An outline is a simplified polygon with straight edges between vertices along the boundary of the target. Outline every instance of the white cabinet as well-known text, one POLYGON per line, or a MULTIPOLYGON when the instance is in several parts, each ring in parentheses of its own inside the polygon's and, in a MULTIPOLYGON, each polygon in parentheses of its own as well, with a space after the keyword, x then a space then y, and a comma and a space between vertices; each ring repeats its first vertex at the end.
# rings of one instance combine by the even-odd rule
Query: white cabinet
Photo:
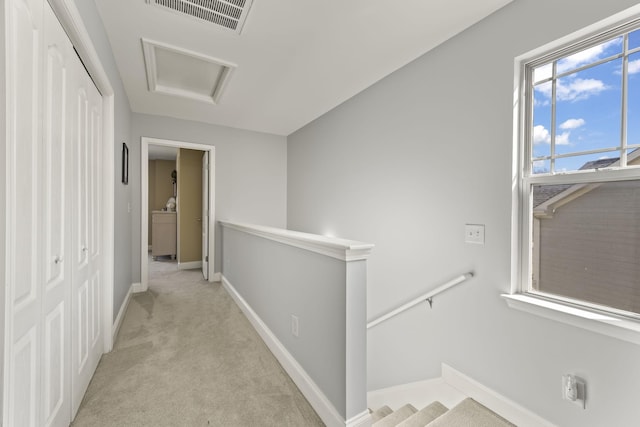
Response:
POLYGON ((98 153, 102 143, 102 99, 75 53, 72 45, 46 0, 6 0, 4 4, 7 115, 6 164, 7 197, 5 256, 5 306, 3 311, 5 332, 2 424, 6 426, 68 426, 79 405, 103 350, 101 311, 101 273, 102 269, 100 200, 101 196, 101 170, 98 153))
POLYGON ((171 255, 174 259, 177 252, 177 223, 176 212, 164 211, 152 211, 152 257, 171 255))

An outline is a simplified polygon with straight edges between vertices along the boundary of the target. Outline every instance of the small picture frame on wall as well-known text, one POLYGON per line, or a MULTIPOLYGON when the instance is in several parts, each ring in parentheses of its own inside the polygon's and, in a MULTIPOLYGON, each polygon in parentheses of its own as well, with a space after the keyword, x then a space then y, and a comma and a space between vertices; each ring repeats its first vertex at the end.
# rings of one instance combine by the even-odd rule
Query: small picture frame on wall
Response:
POLYGON ((124 185, 128 185, 128 178, 129 160, 129 150, 126 144, 126 143, 123 142, 122 153, 122 182, 124 185))

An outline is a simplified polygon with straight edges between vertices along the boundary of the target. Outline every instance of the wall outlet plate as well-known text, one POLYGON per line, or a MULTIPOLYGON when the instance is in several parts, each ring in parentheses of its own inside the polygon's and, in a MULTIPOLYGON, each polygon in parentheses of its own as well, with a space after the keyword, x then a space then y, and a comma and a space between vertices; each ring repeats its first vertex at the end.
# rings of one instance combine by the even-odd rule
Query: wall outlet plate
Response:
POLYGON ((586 383, 584 379, 570 374, 562 375, 562 398, 565 400, 570 401, 586 410, 586 383))
POLYGON ((299 319, 297 316, 293 315, 291 315, 291 332, 293 336, 298 337, 299 337, 299 319))
POLYGON ((465 224, 465 243, 482 244, 482 246, 485 242, 485 224, 465 224))

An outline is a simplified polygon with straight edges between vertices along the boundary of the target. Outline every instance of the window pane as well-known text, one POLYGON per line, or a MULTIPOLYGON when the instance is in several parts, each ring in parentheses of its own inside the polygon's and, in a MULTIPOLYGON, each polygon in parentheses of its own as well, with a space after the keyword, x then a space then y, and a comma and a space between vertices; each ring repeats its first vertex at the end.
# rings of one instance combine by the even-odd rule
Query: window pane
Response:
POLYGON ((634 49, 640 47, 640 30, 637 30, 629 34, 629 50, 634 49))
POLYGON ((534 84, 543 80, 548 79, 552 77, 553 68, 553 64, 549 63, 535 68, 533 71, 533 82, 534 84))
POLYGON ((622 52, 623 46, 623 37, 621 36, 614 39, 592 47, 579 52, 564 58, 557 61, 557 73, 558 75, 572 70, 598 61, 622 52))
POLYGON ((622 181, 596 184, 558 185, 536 185, 533 189, 533 223, 532 286, 533 290, 585 301, 640 314, 640 222, 640 181, 622 181))
POLYGON ((617 59, 558 79, 556 91, 556 124, 555 153, 560 154, 619 147, 621 139, 620 135, 621 127, 621 105, 622 59, 617 59))
POLYGON ((640 166, 640 148, 635 148, 633 149, 628 149, 627 152, 627 164, 630 166, 640 166))
POLYGON ((533 174, 538 174, 549 173, 550 171, 550 161, 548 160, 534 160, 532 166, 532 170, 533 174))
POLYGON ((615 166, 616 166, 619 159, 619 151, 611 151, 611 152, 574 156, 556 159, 555 164, 554 172, 568 172, 580 170, 592 170, 615 166))
POLYGON ((550 98, 552 85, 551 81, 534 87, 533 94, 533 124, 534 124, 532 137, 533 147, 532 151, 533 157, 541 157, 550 156, 551 152, 550 146, 551 138, 550 132, 551 126, 551 116, 552 112, 550 98))
POLYGON ((628 86, 627 109, 627 145, 640 144, 640 53, 635 53, 637 54, 630 55, 628 61, 628 86))

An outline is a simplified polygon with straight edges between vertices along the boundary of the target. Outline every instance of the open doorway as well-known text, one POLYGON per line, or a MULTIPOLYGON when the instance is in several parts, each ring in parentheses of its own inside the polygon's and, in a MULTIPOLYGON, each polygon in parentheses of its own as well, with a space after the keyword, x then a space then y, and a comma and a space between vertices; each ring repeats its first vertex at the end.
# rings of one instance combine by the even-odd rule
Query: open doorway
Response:
POLYGON ((214 281, 214 224, 215 219, 214 208, 215 148, 211 146, 186 142, 142 137, 141 144, 141 291, 148 289, 149 261, 152 255, 162 261, 170 263, 177 257, 175 268, 188 269, 201 268, 204 278, 209 281, 214 281), (157 192, 152 188, 152 193, 156 192, 154 205, 150 206, 150 184, 150 170, 154 170, 167 181, 157 192), (153 227, 164 227, 164 237, 171 236, 170 227, 176 228, 174 244, 170 238, 156 239, 157 250, 153 251, 153 227), (192 251, 191 246, 196 246, 198 250, 192 251))

